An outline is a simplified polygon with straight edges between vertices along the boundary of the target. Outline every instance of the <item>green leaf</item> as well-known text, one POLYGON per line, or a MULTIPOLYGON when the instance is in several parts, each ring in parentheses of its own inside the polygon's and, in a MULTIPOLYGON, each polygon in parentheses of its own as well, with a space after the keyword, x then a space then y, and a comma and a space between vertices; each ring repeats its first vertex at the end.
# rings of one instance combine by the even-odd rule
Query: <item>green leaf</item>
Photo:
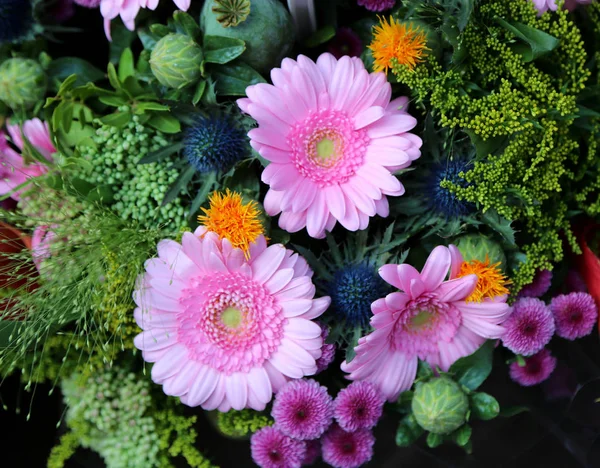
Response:
POLYGON ((124 25, 119 22, 113 22, 111 26, 111 32, 112 40, 110 43, 110 62, 114 64, 118 63, 124 50, 127 48, 131 48, 133 42, 136 37, 136 33, 127 29, 124 25))
POLYGON ((173 32, 170 28, 164 25, 160 24, 152 24, 150 27, 150 31, 157 37, 160 39, 169 34, 173 32))
POLYGON ((471 130, 465 129, 464 131, 469 137, 476 151, 477 158, 487 160, 488 157, 497 153, 500 149, 504 147, 505 143, 507 142, 507 138, 503 136, 493 137, 489 138, 485 140, 471 130))
POLYGON ((144 28, 145 29, 139 29, 137 33, 140 40, 145 50, 151 51, 156 45, 156 44, 160 38, 148 30, 144 28))
POLYGON ((511 226, 512 222, 504 218, 498 214, 496 210, 490 209, 483 214, 483 221, 489 226, 501 235, 507 243, 511 246, 516 246, 515 236, 515 232, 511 226))
POLYGON ((204 53, 204 61, 208 63, 225 64, 230 62, 241 55, 247 49, 244 41, 240 39, 218 36, 208 35, 204 37, 203 45, 204 53))
POLYGON ((463 447, 467 445, 470 440, 472 433, 472 428, 467 424, 465 424, 462 426, 453 433, 452 432, 452 437, 454 441, 458 446, 463 447))
POLYGON ((77 80, 77 75, 73 74, 72 74, 65 79, 60 86, 57 93, 58 96, 62 96, 69 91, 74 87, 74 84, 77 80))
POLYGON ((216 80, 215 87, 218 94, 229 96, 244 96, 247 87, 254 84, 266 82, 262 76, 255 70, 242 62, 237 61, 224 65, 215 68, 212 77, 216 80))
POLYGON ((89 82, 94 82, 102 79, 106 76, 101 70, 85 60, 75 57, 63 57, 58 59, 53 60, 46 71, 49 79, 51 83, 55 81, 62 81, 66 78, 76 74, 73 86, 81 86, 89 82))
POLYGON ((527 407, 525 406, 512 406, 510 407, 506 407, 501 409, 499 416, 505 418, 513 417, 524 412, 527 412, 531 410, 527 407))
MULTIPOLYGON (((146 90, 142 87, 137 79, 133 76, 128 76, 123 83, 123 87, 128 94, 135 98, 141 99, 143 94, 148 94, 146 90)), ((150 94, 154 97, 154 93, 148 93, 150 94)))
POLYGON ((131 112, 128 111, 124 112, 118 112, 105 116, 100 119, 102 123, 108 125, 116 127, 121 128, 128 124, 131 120, 132 116, 131 112))
POLYGON ((179 121, 174 117, 168 114, 163 113, 159 114, 154 114, 148 122, 148 125, 164 133, 171 134, 179 133, 181 130, 181 125, 179 121))
POLYGON ((180 143, 171 144, 156 151, 149 153, 139 160, 137 164, 147 164, 156 162, 166 158, 178 152, 184 147, 184 143, 178 142, 180 143))
POLYGON ((171 107, 159 103, 150 101, 140 102, 135 106, 136 111, 140 111, 140 113, 147 111, 163 111, 161 112, 169 111, 171 107))
POLYGON ((329 25, 318 30, 305 40, 304 45, 309 48, 313 48, 326 43, 334 37, 335 37, 336 33, 335 26, 329 25))
POLYGON ((135 71, 135 67, 133 54, 130 48, 125 48, 122 53, 120 59, 118 67, 118 77, 120 82, 124 82, 126 78, 130 76, 134 76, 135 71))
POLYGON ((124 98, 120 96, 101 96, 98 98, 100 102, 109 106, 115 107, 119 107, 125 105, 128 101, 124 98))
POLYGON ((459 359, 450 367, 449 372, 454 375, 457 382, 472 391, 476 390, 487 378, 491 372, 492 368, 493 351, 495 346, 494 341, 488 340, 476 351, 470 355, 459 359))
POLYGON ((176 24, 177 24, 182 28, 184 32, 188 34, 194 41, 199 42, 201 38, 202 33, 200 28, 194 19, 187 13, 178 9, 173 15, 176 24))
POLYGON ((432 369, 430 365, 427 362, 419 360, 418 364, 417 377, 419 379, 427 379, 432 378, 434 374, 432 369))
POLYGON ((202 181, 202 185, 200 189, 194 198, 190 206, 190 210, 189 215, 191 217, 195 216, 198 211, 200 207, 206 200, 209 194, 212 190, 217 180, 217 176, 215 172, 212 172, 204 175, 202 181))
POLYGON ((423 428, 419 425, 412 414, 403 418, 400 422, 399 426, 397 430, 395 439, 396 443, 399 447, 407 447, 411 445, 418 440, 419 437, 425 432, 423 428))
POLYGON ((115 90, 119 91, 123 88, 121 88, 121 84, 117 75, 116 69, 112 63, 109 63, 107 68, 109 81, 111 85, 115 90))
POLYGON ((429 433, 426 440, 428 447, 433 448, 437 447, 443 443, 444 441, 444 436, 439 434, 429 433))
POLYGON ((66 101, 62 114, 61 122, 62 130, 67 133, 70 131, 73 120, 74 104, 72 101, 66 101))
POLYGON ((173 184, 169 189, 164 198, 160 206, 165 206, 171 202, 180 194, 183 189, 186 189, 188 184, 192 179, 196 172, 195 168, 189 164, 180 174, 173 184))
POLYGON ((496 21, 503 27, 514 34, 518 38, 527 44, 515 44, 513 50, 521 55, 525 62, 530 62, 552 51, 558 46, 559 42, 557 38, 542 31, 521 23, 516 22, 510 23, 501 18, 497 17, 496 21))
POLYGON ((206 80, 200 80, 197 84, 194 93, 194 95, 192 99, 192 104, 195 105, 200 101, 203 95, 206 88, 207 84, 206 80))
POLYGON ((470 395, 470 407, 472 416, 482 420, 491 420, 498 416, 500 410, 500 406, 497 400, 492 396, 486 393, 478 392, 470 395))

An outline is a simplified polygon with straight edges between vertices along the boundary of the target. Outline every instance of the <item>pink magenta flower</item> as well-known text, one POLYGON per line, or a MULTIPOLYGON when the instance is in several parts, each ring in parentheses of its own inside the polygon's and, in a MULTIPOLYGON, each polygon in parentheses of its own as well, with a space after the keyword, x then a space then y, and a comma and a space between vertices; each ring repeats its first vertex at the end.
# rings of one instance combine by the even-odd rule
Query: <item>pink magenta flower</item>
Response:
POLYGON ((340 428, 337 424, 333 424, 332 426, 322 438, 322 456, 324 461, 334 468, 356 468, 368 462, 372 457, 375 438, 370 430, 365 429, 361 429, 354 432, 347 432, 340 428))
POLYGON ((342 27, 337 30, 335 37, 328 43, 328 50, 337 60, 346 55, 353 57, 359 57, 363 51, 363 45, 358 34, 348 27, 342 27))
POLYGON ((513 312, 504 324, 506 330, 502 338, 503 345, 515 353, 525 356, 530 356, 536 353, 549 343, 555 331, 555 324, 554 319, 550 310, 543 301, 535 298, 521 298, 513 306, 513 312))
POLYGON ((296 60, 285 58, 281 66, 270 71, 273 84, 256 84, 245 89, 248 97, 237 101, 241 109, 252 116, 260 125, 248 133, 252 145, 269 163, 262 173, 262 181, 271 186, 264 200, 265 211, 272 216, 281 213, 278 226, 292 233, 306 227, 310 237, 321 238, 339 222, 347 229, 353 231, 366 228, 370 218, 376 214, 385 217, 390 213, 386 195, 401 196, 405 189, 392 172, 409 166, 420 155, 421 138, 407 132, 416 126, 416 120, 407 113, 408 98, 399 98, 391 102, 391 87, 383 73, 369 74, 359 58, 345 56, 338 60, 328 53, 324 53, 315 62, 302 55, 296 60))
MULTIPOLYGON (((0 194, 3 195, 11 192, 17 187, 30 179, 47 173, 47 166, 38 162, 26 164, 24 158, 9 145, 7 135, 0 130, 0 194)), ((29 142, 48 162, 53 160, 52 155, 57 152, 51 141, 48 124, 36 118, 25 122, 22 126, 16 125, 7 125, 7 129, 10 140, 19 150, 23 151, 24 146, 21 131, 29 142)), ((10 194, 12 199, 19 200, 24 188, 10 194)))
POLYGON ((314 299, 315 288, 311 280, 312 273, 305 260, 279 244, 268 246, 262 235, 249 247, 250 258, 246 259, 244 251, 233 247, 227 239, 220 239, 217 234, 200 227, 193 233, 184 233, 181 244, 171 240, 163 240, 157 245, 158 257, 145 262, 146 273, 140 277, 134 296, 136 302, 135 319, 143 331, 133 340, 146 361, 155 363, 151 373, 153 381, 162 385, 165 394, 179 397, 184 404, 223 411, 246 408, 263 410, 272 397, 288 380, 314 374, 317 370, 316 361, 321 355, 321 328, 311 320, 322 314, 329 305, 329 297, 314 299))
POLYGON ((512 380, 523 386, 531 386, 536 385, 546 380, 552 373, 556 366, 556 360, 547 349, 543 349, 534 355, 525 359, 525 366, 520 366, 518 362, 512 362, 509 368, 509 373, 512 380))
POLYGON ((306 453, 304 458, 302 462, 302 466, 306 466, 313 465, 317 461, 321 454, 321 445, 320 440, 310 440, 306 442, 306 453))
POLYGON ((591 333, 597 321, 598 315, 596 304, 592 296, 586 293, 578 292, 574 292, 567 295, 560 295, 552 299, 550 307, 555 320, 556 328, 556 334, 561 337, 570 340, 574 340, 586 336, 591 333))
POLYGON ((375 12, 379 12, 387 10, 391 8, 395 5, 395 0, 357 0, 357 4, 366 8, 367 10, 375 12))
POLYGON ((285 435, 276 428, 267 426, 261 429, 252 435, 251 442, 251 454, 254 461, 257 465, 263 468, 301 468, 306 452, 306 447, 305 442, 293 439, 285 435))
POLYGON ((296 380, 288 382, 276 395, 271 414, 275 421, 276 426, 285 434, 298 440, 311 440, 319 438, 331 424, 333 415, 332 400, 325 387, 310 378, 309 380, 296 380))
MULTIPOLYGON (((104 26, 106 37, 111 40, 110 22, 118 16, 120 16, 125 26, 132 31, 135 29, 135 19, 140 9, 147 8, 154 11, 158 6, 159 0, 101 0, 100 5, 100 9, 101 13, 104 18, 104 26)), ((177 7, 183 11, 187 11, 192 0, 173 0, 177 7)))
POLYGON ((477 286, 478 277, 473 274, 458 278, 463 259, 455 245, 439 246, 432 251, 420 273, 409 264, 389 264, 380 268, 379 273, 384 280, 400 290, 374 302, 371 307, 374 314, 370 322, 374 331, 368 335, 359 339, 355 358, 350 362, 342 362, 342 370, 350 373, 348 379, 370 381, 377 385, 389 401, 395 401, 401 392, 410 388, 416 376, 418 359, 424 360, 434 367, 439 366, 444 372, 459 358, 473 353, 488 339, 498 339, 505 329, 500 325, 511 312, 505 297, 485 298, 480 302, 467 300, 477 286), (450 279, 445 280, 450 269, 450 279))
POLYGON ((550 288, 553 275, 550 270, 540 270, 536 272, 533 281, 529 284, 525 285, 518 293, 518 297, 540 297, 544 295, 550 288))
POLYGON ((359 429, 370 429, 374 427, 382 416, 385 399, 377 387, 370 382, 364 381, 353 382, 339 393, 334 401, 334 417, 341 428, 349 432, 353 432, 359 429))
MULTIPOLYGON (((556 11, 558 7, 556 0, 530 0, 538 11, 540 15, 548 11, 556 11)), ((564 7, 570 11, 576 8, 578 4, 585 5, 591 4, 595 0, 565 0, 564 7)))
POLYGON ((329 330, 327 326, 321 323, 319 323, 322 330, 321 337, 324 343, 321 349, 321 357, 317 361, 317 374, 328 368, 335 358, 336 346, 332 343, 325 343, 326 340, 329 334, 329 330))
POLYGON ((75 4, 76 4, 83 7, 90 8, 96 8, 101 5, 100 4, 102 0, 73 0, 75 4))

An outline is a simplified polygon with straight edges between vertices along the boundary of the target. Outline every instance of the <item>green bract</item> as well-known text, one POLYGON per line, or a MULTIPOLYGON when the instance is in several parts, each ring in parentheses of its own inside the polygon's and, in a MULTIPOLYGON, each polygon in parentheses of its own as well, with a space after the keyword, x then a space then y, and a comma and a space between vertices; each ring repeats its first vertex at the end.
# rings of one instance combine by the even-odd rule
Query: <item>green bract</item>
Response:
POLYGON ((459 237, 454 243, 458 248, 462 255, 464 260, 467 261, 478 260, 482 262, 486 260, 486 255, 489 259, 491 264, 500 263, 500 268, 505 270, 506 264, 506 256, 501 246, 497 243, 486 236, 479 234, 470 234, 459 237))
POLYGON ((215 5, 218 9, 218 4, 212 0, 205 2, 200 18, 200 23, 204 36, 219 36, 244 40, 247 49, 240 58, 255 69, 262 73, 266 73, 279 64, 283 58, 287 55, 294 43, 294 26, 289 13, 279 1, 273 0, 250 1, 250 12, 246 19, 234 27, 226 27, 219 21, 220 15, 212 10, 215 5))
POLYGON ((417 385, 412 402, 412 410, 415 418, 420 426, 434 434, 448 434, 457 429, 465 423, 469 404, 468 398, 457 383, 446 377, 440 377, 417 385))
POLYGON ((43 99, 46 91, 46 78, 45 73, 41 65, 34 60, 21 58, 12 58, 3 62, 0 66, 0 100, 13 109, 22 108, 31 108, 39 101, 43 99))
POLYGON ((202 77, 200 68, 203 58, 202 48, 190 37, 182 34, 168 34, 157 43, 151 54, 150 63, 151 70, 160 83, 171 88, 180 89, 192 84, 202 77))

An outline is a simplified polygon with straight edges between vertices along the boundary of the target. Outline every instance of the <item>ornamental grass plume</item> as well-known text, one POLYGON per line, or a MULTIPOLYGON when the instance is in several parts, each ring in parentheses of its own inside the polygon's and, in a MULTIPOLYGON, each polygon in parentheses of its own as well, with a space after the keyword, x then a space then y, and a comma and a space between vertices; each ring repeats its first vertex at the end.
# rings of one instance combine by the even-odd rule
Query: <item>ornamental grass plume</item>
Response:
POLYGON ((166 394, 179 397, 184 404, 219 411, 248 408, 263 410, 272 397, 287 381, 316 373, 322 345, 321 328, 312 321, 326 310, 330 302, 328 297, 314 299, 315 288, 311 280, 312 273, 305 260, 279 244, 268 246, 262 235, 250 246, 248 258, 227 239, 221 239, 218 234, 200 226, 194 233, 184 232, 181 244, 166 239, 157 244, 158 256, 145 262, 146 273, 140 277, 134 296, 137 307, 134 315, 142 331, 133 341, 146 361, 155 363, 151 373, 154 382, 161 385, 166 394))
POLYGON ((368 227, 369 219, 377 214, 384 217, 389 215, 388 196, 401 196, 405 189, 392 172, 407 167, 420 156, 421 139, 409 132, 418 122, 407 113, 408 98, 398 98, 391 101, 391 87, 384 74, 369 74, 359 58, 345 56, 338 60, 328 53, 324 53, 314 62, 301 54, 296 60, 285 58, 280 67, 270 71, 273 85, 260 83, 246 88, 247 98, 237 100, 239 107, 258 121, 258 127, 248 133, 253 147, 269 162, 262 174, 262 181, 270 186, 264 201, 265 212, 273 217, 280 213, 279 226, 289 232, 297 232, 305 227, 312 238, 323 238, 338 222, 351 232, 368 227))
POLYGON ((380 270, 381 277, 399 290, 375 301, 372 306, 373 316, 370 321, 373 332, 359 339, 355 359, 342 363, 342 370, 349 373, 348 379, 369 381, 377 385, 389 401, 395 401, 401 392, 410 388, 415 378, 419 359, 427 361, 431 366, 439 366, 445 373, 458 358, 474 353, 487 339, 496 339, 503 335, 504 329, 501 325, 511 312, 504 296, 492 298, 486 297, 479 302, 468 300, 477 287, 478 277, 474 274, 458 277, 463 261, 461 254, 454 245, 448 247, 438 246, 432 251, 420 273, 409 264, 383 266, 380 270), (445 279, 450 271, 449 281, 445 279))

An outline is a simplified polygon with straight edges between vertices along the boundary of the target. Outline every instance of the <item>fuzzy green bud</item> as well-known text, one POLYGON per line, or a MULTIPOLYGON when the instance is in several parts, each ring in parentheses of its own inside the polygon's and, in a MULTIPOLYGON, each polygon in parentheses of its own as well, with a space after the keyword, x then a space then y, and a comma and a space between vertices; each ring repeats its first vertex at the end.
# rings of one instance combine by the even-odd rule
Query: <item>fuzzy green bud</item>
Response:
POLYGON ((490 264, 500 263, 500 268, 505 271, 506 265, 506 256, 501 246, 496 242, 481 234, 468 234, 458 238, 454 243, 462 254, 464 260, 468 262, 474 260, 478 260, 482 262, 486 261, 486 256, 489 258, 490 264))
POLYGON ((152 72, 161 84, 171 88, 180 89, 192 84, 198 80, 201 76, 201 72, 200 68, 203 58, 202 48, 189 36, 182 34, 168 34, 157 43, 151 54, 150 64, 152 72))
POLYGON ((47 83, 45 73, 41 65, 34 60, 21 58, 12 58, 3 62, 0 66, 0 100, 13 109, 22 108, 31 108, 39 101, 43 99, 46 91, 47 83))
POLYGON ((412 401, 412 409, 414 417, 420 426, 434 434, 448 434, 454 431, 464 424, 466 420, 466 415, 469 408, 469 402, 467 397, 458 384, 447 377, 439 377, 431 380, 425 383, 418 384, 412 401))

